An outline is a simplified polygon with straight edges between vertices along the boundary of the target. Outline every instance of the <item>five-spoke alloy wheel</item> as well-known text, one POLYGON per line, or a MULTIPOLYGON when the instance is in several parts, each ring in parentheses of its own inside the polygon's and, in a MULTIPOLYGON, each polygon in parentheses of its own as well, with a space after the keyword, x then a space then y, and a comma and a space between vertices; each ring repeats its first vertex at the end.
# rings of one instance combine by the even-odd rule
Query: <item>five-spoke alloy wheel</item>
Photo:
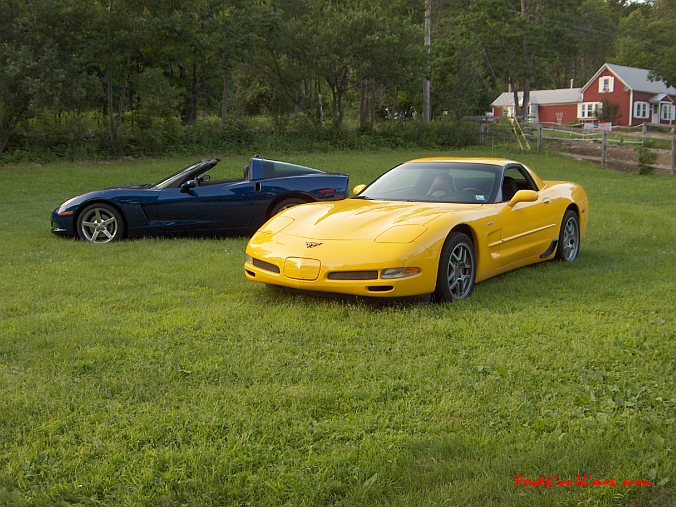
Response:
POLYGON ((99 244, 114 241, 121 239, 124 233, 124 224, 119 212, 111 206, 103 203, 97 203, 86 207, 79 216, 77 222, 77 231, 80 238, 90 242, 99 244))
POLYGON ((469 237, 462 233, 452 232, 448 237, 441 252, 437 277, 436 289, 433 295, 436 301, 452 301, 466 298, 473 290, 476 274, 476 257, 473 243, 469 237))
POLYGON ((559 236, 556 258, 566 262, 571 262, 577 258, 579 250, 580 238, 580 232, 579 221, 576 213, 569 209, 564 215, 559 236))

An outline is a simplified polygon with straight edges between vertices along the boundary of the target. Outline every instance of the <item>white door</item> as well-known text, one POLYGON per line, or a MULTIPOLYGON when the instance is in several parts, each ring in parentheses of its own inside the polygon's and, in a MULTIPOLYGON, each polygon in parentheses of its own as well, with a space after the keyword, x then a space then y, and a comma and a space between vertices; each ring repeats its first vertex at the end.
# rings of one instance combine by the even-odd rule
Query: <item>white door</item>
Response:
POLYGON ((659 108, 659 104, 652 104, 652 120, 651 122, 655 124, 659 124, 660 122, 659 108))

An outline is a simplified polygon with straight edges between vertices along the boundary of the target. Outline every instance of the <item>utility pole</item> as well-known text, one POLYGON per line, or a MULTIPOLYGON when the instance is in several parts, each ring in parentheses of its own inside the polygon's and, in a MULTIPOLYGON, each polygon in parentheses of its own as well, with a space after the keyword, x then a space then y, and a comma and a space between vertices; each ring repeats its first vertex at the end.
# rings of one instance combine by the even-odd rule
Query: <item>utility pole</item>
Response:
POLYGON ((431 117, 431 89, 430 78, 431 70, 430 66, 431 48, 431 6, 432 0, 425 0, 425 39, 424 43, 427 51, 425 70, 425 75, 423 79, 423 97, 424 101, 423 108, 423 118, 426 124, 429 124, 431 117))

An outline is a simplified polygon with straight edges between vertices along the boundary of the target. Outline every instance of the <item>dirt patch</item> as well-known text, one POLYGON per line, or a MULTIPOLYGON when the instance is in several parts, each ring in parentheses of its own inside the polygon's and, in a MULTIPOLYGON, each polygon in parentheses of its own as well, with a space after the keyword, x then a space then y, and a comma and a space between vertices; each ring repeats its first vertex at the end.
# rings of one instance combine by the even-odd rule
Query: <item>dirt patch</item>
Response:
MULTIPOLYGON (((586 160, 596 164, 601 165, 602 157, 602 148, 601 144, 597 142, 586 141, 573 143, 557 142, 552 142, 550 146, 552 150, 556 151, 568 156, 582 160, 586 160)), ((637 173, 638 160, 638 156, 634 149, 634 145, 609 145, 607 155, 606 167, 617 171, 637 173)), ((651 149, 650 151, 658 153, 658 157, 656 162, 653 166, 655 169, 655 174, 671 174, 672 152, 668 150, 651 149)))

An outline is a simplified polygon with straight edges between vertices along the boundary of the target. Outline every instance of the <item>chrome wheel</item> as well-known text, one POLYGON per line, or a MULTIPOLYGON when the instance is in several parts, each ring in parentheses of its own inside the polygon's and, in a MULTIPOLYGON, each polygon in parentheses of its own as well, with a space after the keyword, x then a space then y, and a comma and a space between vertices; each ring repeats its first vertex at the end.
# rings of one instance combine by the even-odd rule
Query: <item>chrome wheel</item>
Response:
POLYGON ((80 215, 78 219, 78 235, 85 240, 94 243, 106 243, 120 239, 123 232, 123 225, 122 220, 119 214, 116 210, 109 206, 101 204, 96 204, 86 208, 80 215))
POLYGON ((569 262, 575 260, 579 252, 580 235, 579 222, 576 213, 570 210, 565 213, 560 232, 557 253, 557 258, 564 261, 569 262))
POLYGON ((468 246, 464 244, 458 244, 451 254, 448 267, 447 278, 449 289, 454 299, 461 299, 467 296, 472 286, 474 272, 473 257, 469 250, 468 246))
POLYGON ((434 294, 435 299, 449 301, 464 299, 472 292, 474 286, 476 274, 476 258, 473 244, 469 237, 461 233, 451 233, 448 238, 442 250, 440 261, 436 287, 434 294))

